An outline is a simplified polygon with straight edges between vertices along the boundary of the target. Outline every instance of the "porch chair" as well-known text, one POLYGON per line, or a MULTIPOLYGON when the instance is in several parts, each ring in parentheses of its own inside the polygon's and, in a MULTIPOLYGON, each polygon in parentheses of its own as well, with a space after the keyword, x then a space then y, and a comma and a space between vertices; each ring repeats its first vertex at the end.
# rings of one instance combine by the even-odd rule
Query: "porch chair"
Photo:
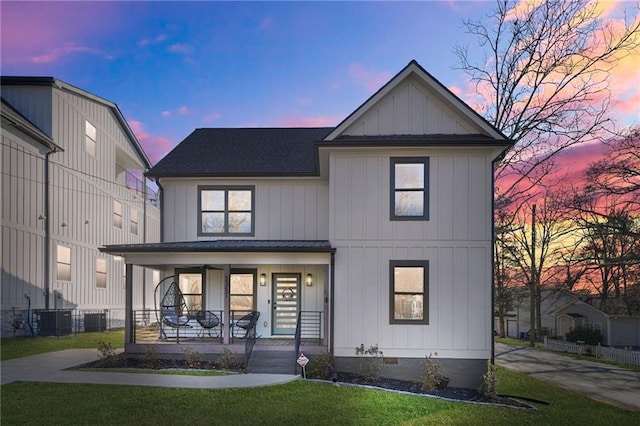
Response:
MULTIPOLYGON (((234 326, 245 330, 244 335, 242 336, 233 336, 235 337, 246 338, 251 330, 255 327, 261 313, 257 311, 253 311, 248 314, 235 321, 234 326)), ((238 334, 237 333, 234 329, 234 334, 238 334)))
POLYGON ((160 314, 161 318, 160 323, 161 335, 166 338, 167 336, 163 329, 163 325, 176 329, 183 327, 188 328, 192 328, 188 323, 190 319, 188 315, 188 309, 183 295, 177 283, 174 280, 170 285, 163 297, 160 305, 160 314))
POLYGON ((220 324, 220 319, 214 312, 206 311, 197 317, 197 321, 202 328, 199 330, 198 335, 199 337, 204 338, 205 330, 210 337, 220 337, 220 334, 217 329, 220 324), (210 335, 213 329, 216 335, 214 336, 210 335))

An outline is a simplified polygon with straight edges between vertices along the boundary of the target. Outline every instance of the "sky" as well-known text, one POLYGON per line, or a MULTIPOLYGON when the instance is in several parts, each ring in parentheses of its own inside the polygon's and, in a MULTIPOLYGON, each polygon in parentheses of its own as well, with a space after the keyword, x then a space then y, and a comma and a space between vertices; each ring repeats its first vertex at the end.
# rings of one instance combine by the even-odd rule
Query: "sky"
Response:
MULTIPOLYGON (((2 0, 0 4, 0 71, 2 75, 52 76, 116 103, 154 164, 195 129, 205 127, 282 127, 335 126, 413 59, 464 100, 473 101, 472 85, 464 73, 456 68, 455 46, 476 46, 476 41, 464 31, 463 20, 481 18, 495 7, 494 1, 350 2, 177 2, 173 1, 137 2, 39 2, 2 0)), ((619 118, 629 125, 640 122, 640 111, 632 106, 640 99, 640 56, 639 52, 616 70, 620 101, 619 118)))

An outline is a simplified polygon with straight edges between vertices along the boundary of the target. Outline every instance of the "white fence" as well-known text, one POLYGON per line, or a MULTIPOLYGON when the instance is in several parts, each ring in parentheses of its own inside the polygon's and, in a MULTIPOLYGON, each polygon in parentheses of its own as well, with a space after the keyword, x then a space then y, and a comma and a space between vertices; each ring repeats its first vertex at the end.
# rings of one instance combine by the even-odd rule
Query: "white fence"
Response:
POLYGON ((620 363, 632 365, 640 367, 640 351, 635 351, 624 349, 620 349, 609 347, 604 347, 600 345, 596 346, 563 341, 550 339, 547 337, 544 338, 544 345, 546 349, 553 351, 582 354, 594 355, 597 358, 603 358, 620 363))

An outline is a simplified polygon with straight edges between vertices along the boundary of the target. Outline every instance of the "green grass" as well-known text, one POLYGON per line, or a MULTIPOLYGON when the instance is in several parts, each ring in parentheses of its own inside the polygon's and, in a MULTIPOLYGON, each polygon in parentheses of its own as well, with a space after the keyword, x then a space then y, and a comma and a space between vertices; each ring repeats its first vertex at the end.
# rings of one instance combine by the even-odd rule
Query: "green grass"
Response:
MULTIPOLYGON (((439 424, 454 425, 579 425, 637 425, 638 414, 592 400, 582 395, 518 373, 498 368, 499 393, 524 396, 549 401, 549 405, 539 404, 535 412, 500 407, 470 404, 345 386, 336 387, 328 384, 299 380, 285 385, 244 389, 205 390, 106 385, 83 385, 44 383, 12 383, 1 387, 2 400, 1 409, 2 424, 45 424, 146 425, 184 423, 192 425, 235 424, 269 425, 273 424, 292 425, 302 424, 375 425, 395 424, 410 425, 439 424)), ((84 347, 97 348, 99 341, 109 341, 114 347, 121 346, 124 339, 121 331, 105 333, 85 333, 69 337, 3 339, 1 350, 2 360, 60 349, 84 347)))
POLYGON ((98 333, 79 333, 75 335, 63 336, 58 337, 50 336, 45 337, 39 336, 27 337, 5 338, 0 339, 0 360, 6 360, 49 352, 75 348, 90 348, 97 349, 100 341, 110 343, 113 348, 124 348, 124 329, 98 333))
MULTIPOLYGON (((531 343, 527 340, 517 339, 505 337, 506 338, 500 338, 496 337, 495 340, 496 343, 501 343, 513 346, 524 346, 528 347, 531 343)), ((535 345, 536 348, 544 348, 544 345, 542 343, 536 342, 535 345)))
POLYGON ((285 385, 256 388, 215 390, 154 388, 129 386, 32 383, 15 383, 2 386, 2 420, 3 424, 86 424, 152 425, 177 423, 195 425, 227 424, 280 425, 306 424, 371 425, 399 424, 406 425, 442 424, 453 425, 576 425, 581 424, 598 425, 614 424, 618 426, 637 424, 638 414, 613 407, 529 377, 499 368, 499 392, 531 397, 549 401, 551 405, 538 405, 539 411, 534 412, 498 407, 462 403, 345 386, 335 387, 329 384, 299 380, 285 385))

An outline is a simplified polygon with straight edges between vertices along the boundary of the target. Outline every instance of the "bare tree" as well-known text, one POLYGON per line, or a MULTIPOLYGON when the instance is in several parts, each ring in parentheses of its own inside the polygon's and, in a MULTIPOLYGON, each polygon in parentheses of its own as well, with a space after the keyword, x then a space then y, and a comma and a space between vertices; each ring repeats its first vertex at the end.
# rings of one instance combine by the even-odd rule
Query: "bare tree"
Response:
POLYGON ((468 20, 464 22, 467 32, 475 36, 484 55, 477 63, 473 58, 479 49, 463 47, 455 48, 459 61, 458 68, 464 70, 476 85, 476 90, 484 107, 481 113, 516 144, 503 161, 496 172, 496 177, 503 186, 500 192, 515 202, 535 187, 552 169, 554 156, 561 151, 576 144, 606 138, 618 132, 611 114, 610 71, 626 56, 640 46, 640 39, 637 35, 640 27, 637 11, 620 28, 612 21, 604 18, 597 3, 590 0, 550 0, 539 2, 498 0, 496 10, 484 21, 468 20))

